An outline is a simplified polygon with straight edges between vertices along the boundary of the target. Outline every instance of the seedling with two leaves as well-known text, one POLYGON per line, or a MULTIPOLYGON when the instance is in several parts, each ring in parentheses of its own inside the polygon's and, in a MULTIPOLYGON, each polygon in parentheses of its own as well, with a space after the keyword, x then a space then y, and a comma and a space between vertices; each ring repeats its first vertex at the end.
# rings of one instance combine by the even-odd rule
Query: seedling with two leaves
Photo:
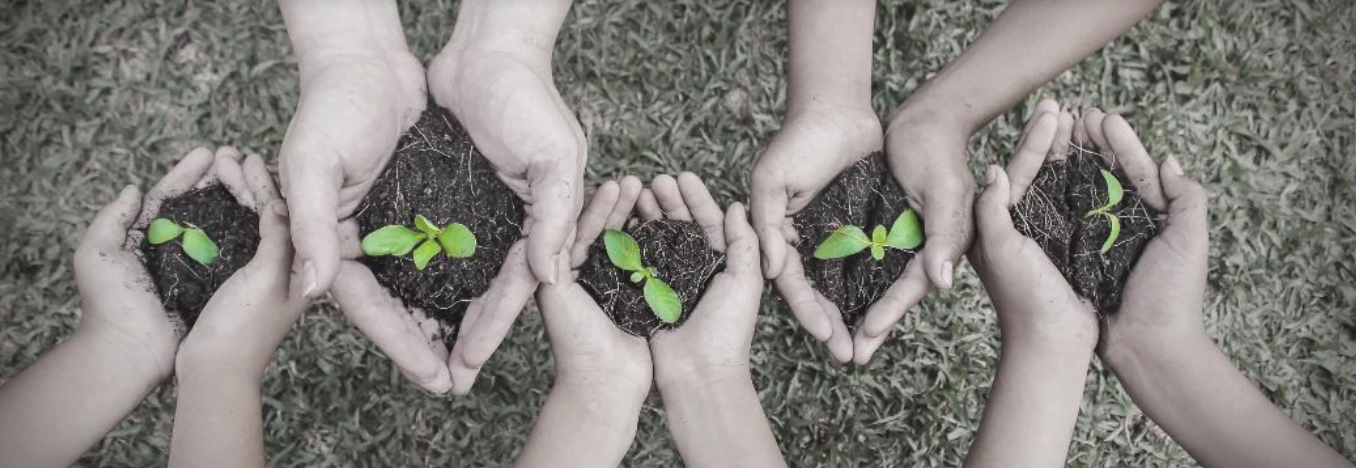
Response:
POLYGON ((147 239, 151 245, 159 245, 183 237, 180 243, 182 249, 191 259, 204 266, 209 266, 218 258, 219 248, 202 229, 190 223, 180 224, 165 218, 155 218, 147 229, 147 239))
POLYGON ((644 264, 639 245, 633 237, 623 231, 608 229, 604 234, 604 242, 609 259, 618 268, 631 272, 630 280, 633 284, 643 282, 643 295, 652 312, 662 321, 669 324, 676 323, 681 316, 682 306, 679 296, 669 285, 657 277, 657 270, 644 264))
POLYGON ((440 228, 422 215, 416 215, 414 219, 415 230, 396 224, 385 226, 370 233, 361 240, 362 251, 370 256, 403 256, 413 251, 413 259, 417 270, 423 270, 434 256, 443 251, 449 258, 467 258, 475 253, 477 241, 474 235, 464 224, 454 223, 440 228))
POLYGON ((886 247, 901 250, 913 250, 923 243, 924 237, 921 221, 913 209, 905 209, 897 218, 889 230, 880 224, 875 227, 869 238, 860 226, 844 225, 836 230, 816 248, 813 254, 815 258, 824 260, 848 257, 869 248, 872 256, 875 260, 881 260, 885 257, 886 247))
POLYGON ((1100 250, 1099 254, 1104 254, 1110 250, 1118 236, 1120 231, 1120 221, 1117 215, 1111 212, 1111 209, 1117 205, 1123 198, 1123 189, 1117 178, 1110 172, 1106 170, 1101 170, 1101 174, 1105 181, 1108 190, 1107 201, 1103 206, 1089 211, 1085 214, 1084 218, 1088 218, 1096 215, 1100 215, 1106 218, 1110 226, 1110 232, 1100 250))

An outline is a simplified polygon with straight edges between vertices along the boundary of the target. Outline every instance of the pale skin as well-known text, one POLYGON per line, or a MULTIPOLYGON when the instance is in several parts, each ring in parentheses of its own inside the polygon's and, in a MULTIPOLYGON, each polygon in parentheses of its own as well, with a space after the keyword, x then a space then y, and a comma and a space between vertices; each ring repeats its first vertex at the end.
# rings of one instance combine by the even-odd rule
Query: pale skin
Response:
POLYGON ((81 318, 76 333, 0 388, 0 429, 0 466, 69 466, 137 406, 142 399, 173 373, 177 354, 181 348, 175 317, 165 311, 137 254, 145 227, 157 213, 162 201, 212 183, 221 182, 243 204, 255 209, 259 204, 248 175, 263 167, 259 157, 244 158, 235 148, 223 147, 214 152, 203 147, 191 151, 143 197, 137 188, 129 185, 93 219, 75 253, 75 276, 81 299, 81 318))
POLYGON ((555 89, 550 65, 554 40, 571 2, 556 0, 543 2, 475 0, 462 1, 451 40, 430 63, 427 73, 406 46, 395 2, 384 0, 283 0, 279 1, 299 64, 302 95, 280 153, 281 180, 291 216, 292 235, 301 262, 300 285, 309 298, 330 290, 350 321, 375 343, 411 381, 433 393, 468 394, 481 367, 499 345, 539 281, 553 284, 556 263, 565 251, 579 207, 582 172, 588 150, 580 126, 555 89), (422 311, 409 311, 377 283, 369 271, 347 254, 353 226, 347 222, 386 164, 401 133, 416 121, 429 96, 456 115, 505 183, 527 203, 525 239, 515 246, 488 292, 472 301, 453 349, 447 349, 422 311))
POLYGON ((859 0, 829 3, 810 0, 789 1, 790 64, 787 115, 782 130, 772 140, 756 165, 751 180, 752 220, 764 246, 763 268, 806 331, 827 344, 831 357, 841 362, 867 363, 902 316, 934 289, 950 289, 955 264, 971 244, 973 181, 965 160, 967 138, 1046 81, 1125 32, 1159 4, 1161 0, 1014 0, 996 21, 956 59, 915 92, 887 120, 883 137, 870 102, 871 37, 874 24, 874 2, 859 0), (855 335, 849 336, 837 309, 808 285, 791 240, 796 238, 789 221, 844 168, 883 146, 894 174, 909 195, 911 204, 923 217, 927 244, 898 281, 869 309, 855 335))
POLYGON ((538 298, 557 363, 557 380, 516 466, 617 466, 634 437, 639 410, 653 378, 663 398, 670 428, 686 465, 697 467, 720 466, 781 467, 785 465, 751 381, 749 354, 762 286, 758 264, 757 240, 740 204, 722 212, 698 177, 687 172, 678 177, 660 176, 645 190, 634 176, 601 185, 580 217, 572 258, 575 268, 584 261, 583 253, 607 229, 622 229, 629 218, 693 220, 704 227, 713 248, 727 253, 727 269, 714 278, 705 298, 698 305, 690 320, 677 330, 658 333, 648 342, 620 331, 573 280, 575 274, 562 266, 562 277, 571 278, 571 283, 540 288, 538 298))

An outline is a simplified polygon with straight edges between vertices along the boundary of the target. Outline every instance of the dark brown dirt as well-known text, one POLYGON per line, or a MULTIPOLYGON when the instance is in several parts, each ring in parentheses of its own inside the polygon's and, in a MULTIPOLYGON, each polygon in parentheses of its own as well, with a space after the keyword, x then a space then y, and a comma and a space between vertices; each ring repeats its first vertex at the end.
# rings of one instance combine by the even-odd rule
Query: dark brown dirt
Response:
POLYGON ((643 264, 658 271, 657 277, 669 284, 679 296, 683 307, 682 315, 675 324, 666 324, 653 314, 643 297, 643 284, 629 282, 630 273, 614 266, 609 259, 601 235, 589 250, 588 259, 580 266, 578 282, 597 302, 619 328, 630 334, 647 338, 660 330, 677 328, 687 320, 714 276, 724 269, 724 254, 711 248, 706 233, 698 223, 688 221, 659 220, 643 222, 632 221, 625 231, 635 238, 641 249, 643 264))
POLYGON ((1103 205, 1107 198, 1107 186, 1099 171, 1109 168, 1095 148, 1073 148, 1067 160, 1044 163, 1026 196, 1011 210, 1017 230, 1037 242, 1078 294, 1092 302, 1101 316, 1113 314, 1119 309, 1124 283, 1144 247, 1159 231, 1159 213, 1143 203, 1126 174, 1119 169, 1111 170, 1120 182, 1124 190, 1122 201, 1110 211, 1120 218, 1121 231, 1111 249, 1103 255, 1100 250, 1110 231, 1110 225, 1104 216, 1085 217, 1086 213, 1103 205))
POLYGON ((457 221, 467 226, 477 238, 477 249, 472 257, 460 259, 450 258, 443 253, 436 255, 422 271, 415 268, 411 255, 399 256, 363 257, 361 261, 371 270, 377 280, 410 308, 418 308, 440 322, 442 339, 450 346, 454 341, 469 302, 486 291, 497 274, 513 244, 523 236, 524 205, 520 198, 498 178, 493 167, 475 147, 465 130, 448 111, 431 102, 420 119, 401 139, 391 160, 362 202, 355 216, 362 237, 386 225, 401 224, 413 229, 414 215, 420 214, 442 227, 457 221))
POLYGON ((867 251, 841 259, 821 260, 813 258, 813 252, 832 232, 844 225, 855 225, 870 233, 878 224, 889 228, 904 209, 909 207, 907 196, 892 174, 883 153, 877 152, 858 162, 844 171, 805 208, 794 216, 793 223, 800 237, 797 249, 803 261, 806 276, 812 286, 838 307, 848 328, 855 331, 866 311, 902 275, 915 252, 888 249, 884 260, 876 261, 867 251))
POLYGON ((156 217, 167 218, 181 225, 192 224, 203 230, 219 249, 218 257, 211 265, 203 266, 184 254, 181 245, 181 238, 155 246, 143 239, 141 249, 148 272, 166 310, 179 315, 186 327, 191 328, 207 303, 222 284, 253 258, 260 240, 258 232, 259 217, 255 212, 237 202, 225 187, 217 183, 164 201, 156 217))

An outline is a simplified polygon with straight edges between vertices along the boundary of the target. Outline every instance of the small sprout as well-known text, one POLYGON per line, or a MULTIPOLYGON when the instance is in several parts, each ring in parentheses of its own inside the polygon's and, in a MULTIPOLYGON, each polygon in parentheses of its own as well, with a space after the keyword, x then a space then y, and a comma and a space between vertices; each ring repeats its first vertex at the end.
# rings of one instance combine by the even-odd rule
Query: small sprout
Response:
POLYGON ((453 223, 444 228, 440 228, 422 215, 416 215, 414 221, 415 231, 403 225, 388 225, 373 231, 363 238, 361 242, 362 251, 370 256, 403 256, 413 251, 413 258, 417 270, 423 270, 438 253, 445 252, 449 258, 467 258, 473 255, 477 246, 477 241, 473 233, 462 223, 453 223))
POLYGON ((604 243, 610 261, 620 269, 631 272, 630 281, 634 283, 644 282, 643 289, 644 298, 654 314, 663 322, 671 324, 676 323, 681 316, 682 306, 679 296, 668 284, 658 278, 656 268, 644 266, 639 246, 635 239, 625 232, 610 229, 604 232, 604 243))
POLYGON ((1086 213, 1085 218, 1096 215, 1100 215, 1107 219, 1110 226, 1110 232, 1103 244, 1100 250, 1099 254, 1105 254, 1111 249, 1119 235, 1120 231, 1120 221, 1117 215, 1113 214, 1110 210, 1118 204, 1123 199, 1123 189, 1117 178, 1110 172, 1106 170, 1101 170, 1101 174, 1107 186, 1108 193, 1107 198, 1107 202, 1102 206, 1086 213))
POLYGON ((219 253, 219 248, 203 230, 187 222, 183 227, 171 220, 164 218, 156 218, 147 229, 147 240, 153 245, 159 245, 181 237, 181 247, 186 254, 195 261, 204 266, 208 266, 215 261, 219 253))
POLYGON ((823 260, 842 258, 853 255, 869 248, 872 257, 877 260, 885 259, 886 247, 901 250, 913 250, 923 243, 924 235, 920 220, 914 210, 906 209, 895 221, 889 230, 879 224, 874 228, 870 237, 859 226, 845 225, 836 230, 818 246, 813 254, 815 258, 823 260))

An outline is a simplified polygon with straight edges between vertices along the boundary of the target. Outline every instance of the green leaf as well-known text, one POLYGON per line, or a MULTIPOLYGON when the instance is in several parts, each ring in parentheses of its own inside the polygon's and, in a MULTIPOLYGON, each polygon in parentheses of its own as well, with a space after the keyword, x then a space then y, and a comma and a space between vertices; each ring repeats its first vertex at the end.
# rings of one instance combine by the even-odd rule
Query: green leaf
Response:
POLYGON ((924 234, 921 224, 921 220, 913 209, 905 209, 894 222, 884 244, 890 247, 907 250, 915 249, 923 242, 924 234))
POLYGON ((442 250, 438 242, 430 238, 414 250, 413 257, 415 265, 418 270, 423 270, 434 256, 442 250))
POLYGON ((637 271, 632 273, 629 280, 633 283, 638 283, 644 280, 647 276, 645 272, 641 272, 637 271))
POLYGON ((873 244, 862 229, 852 225, 844 225, 835 231, 819 245, 813 254, 815 258, 823 260, 847 257, 863 250, 873 244))
POLYGON ((682 305, 679 297, 671 287, 657 278, 651 277, 646 282, 643 289, 645 300, 653 312, 661 321, 671 324, 676 323, 681 316, 682 310, 682 305))
POLYGON ((361 242, 361 248, 368 256, 380 256, 387 255, 402 256, 409 253, 420 241, 428 238, 427 234, 415 231, 401 225, 389 225, 372 232, 363 238, 361 242))
POLYGON ((604 242, 610 261, 617 267, 627 271, 644 271, 640 249, 636 240, 627 233, 617 230, 609 229, 604 232, 604 242))
POLYGON ((159 245, 174 239, 183 233, 183 228, 176 223, 168 219, 162 218, 156 218, 149 226, 147 230, 147 239, 153 245, 159 245))
POLYGON ((464 225, 460 223, 452 223, 440 232, 437 238, 443 249, 450 258, 466 258, 472 256, 475 252, 477 245, 477 240, 473 233, 464 225))
POLYGON ((1118 204, 1123 199, 1123 189, 1117 178, 1110 172, 1106 170, 1101 170, 1101 173, 1106 183, 1108 191, 1108 200, 1102 209, 1108 209, 1118 204))
POLYGON ((873 245, 878 246, 884 245, 887 238, 887 231, 885 227, 878 224, 873 230, 872 234, 871 241, 873 245))
POLYGON ((879 244, 872 244, 870 247, 871 256, 876 260, 882 260, 885 255, 885 250, 883 246, 879 244))
POLYGON ((205 266, 209 265, 215 261, 219 252, 218 246, 200 229, 196 228, 183 229, 182 249, 191 258, 197 262, 205 266))
POLYGON ((1120 225, 1119 218, 1113 214, 1104 212, 1101 214, 1103 214, 1109 222, 1111 230, 1100 251, 1101 254, 1105 254, 1111 249, 1119 235, 1120 229, 1120 225))
POLYGON ((440 229, 423 215, 416 214, 414 222, 415 227, 429 236, 434 237, 438 236, 440 229))

